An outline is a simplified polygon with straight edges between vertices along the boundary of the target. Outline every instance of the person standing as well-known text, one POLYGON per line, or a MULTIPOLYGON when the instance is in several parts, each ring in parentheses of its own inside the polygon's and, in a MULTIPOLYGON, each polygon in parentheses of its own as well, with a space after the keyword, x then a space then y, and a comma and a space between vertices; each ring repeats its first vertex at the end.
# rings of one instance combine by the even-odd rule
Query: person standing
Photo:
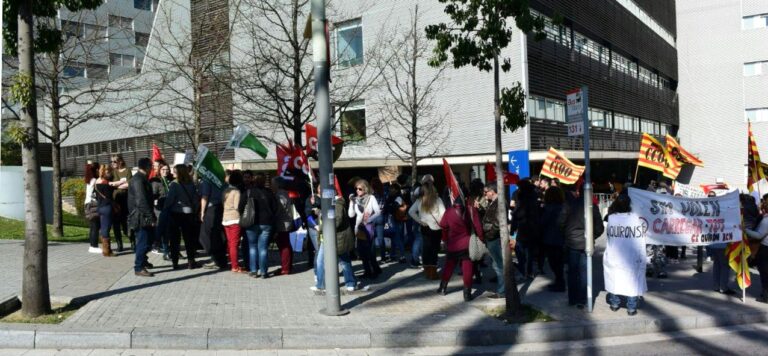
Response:
POLYGON ((435 280, 440 279, 437 270, 438 256, 442 235, 440 222, 446 209, 434 186, 434 179, 427 175, 422 180, 422 184, 420 188, 420 196, 413 204, 409 210, 409 215, 415 222, 419 224, 423 242, 422 262, 424 266, 424 272, 427 279, 435 280))
MULTIPOLYGON (((321 232, 319 223, 321 208, 321 198, 319 194, 321 187, 318 181, 315 187, 314 194, 311 194, 306 200, 304 205, 307 228, 307 232, 315 252, 320 254, 319 249, 320 244, 319 237, 321 232)), ((317 277, 317 264, 315 263, 318 259, 316 257, 308 259, 313 261, 313 267, 317 277)), ((312 253, 308 253, 308 257, 312 257, 312 253)))
POLYGON ((237 273, 244 273, 245 271, 240 266, 238 260, 238 248, 241 234, 240 219, 241 216, 239 207, 241 199, 241 192, 238 187, 242 185, 242 174, 236 170, 234 171, 228 171, 225 179, 228 184, 223 193, 223 218, 222 223, 227 240, 227 251, 229 256, 231 271, 237 273))
POLYGON ((482 228, 479 215, 474 207, 474 203, 465 207, 458 198, 451 207, 444 212, 439 223, 441 236, 446 245, 446 261, 443 269, 440 285, 438 289, 438 293, 443 295, 447 294, 447 285, 452 275, 457 263, 461 263, 463 283, 463 297, 464 301, 470 301, 472 297, 471 289, 473 274, 473 264, 469 257, 468 249, 471 234, 474 230, 478 235, 478 238, 483 239, 482 228))
POLYGON ((504 297, 505 293, 505 287, 503 273, 503 266, 501 242, 498 215, 498 200, 497 185, 494 183, 487 183, 483 191, 486 202, 486 208, 480 211, 482 216, 481 220, 482 224, 483 240, 487 248, 492 261, 497 280, 497 285, 496 292, 489 297, 493 299, 504 297))
POLYGON ((348 214, 349 218, 354 218, 354 233, 357 238, 357 251, 363 264, 364 270, 363 278, 375 278, 382 272, 373 253, 372 243, 373 245, 375 236, 373 230, 374 228, 373 223, 382 213, 376 198, 372 194, 370 186, 366 180, 360 179, 355 184, 355 194, 350 195, 350 202, 348 210, 348 214))
MULTIPOLYGON (((84 205, 87 209, 88 204, 96 204, 96 209, 98 210, 97 198, 95 196, 94 188, 99 178, 99 164, 94 162, 86 165, 84 181, 85 181, 86 187, 84 201, 84 205)), ((98 216, 89 220, 89 246, 88 253, 103 253, 102 249, 99 248, 100 220, 98 216)))
POLYGON ((540 235, 540 204, 536 190, 529 180, 523 180, 518 183, 518 189, 515 193, 515 206, 511 225, 512 233, 516 234, 515 247, 516 255, 518 258, 518 269, 523 276, 531 281, 535 276, 533 265, 536 255, 535 246, 539 245, 540 235))
POLYGON ((564 274, 564 248, 565 242, 562 227, 564 196, 563 190, 556 186, 551 186, 544 194, 544 204, 540 220, 540 224, 542 231, 542 254, 546 255, 550 268, 553 272, 555 279, 554 283, 547 288, 553 292, 564 292, 566 288, 564 274))
POLYGON ((241 194, 241 206, 240 211, 243 211, 248 199, 252 199, 256 215, 256 220, 253 226, 244 226, 248 242, 249 260, 249 276, 254 277, 268 278, 268 249, 270 237, 273 230, 278 209, 278 204, 273 192, 266 188, 266 176, 262 173, 257 173, 254 178, 252 187, 244 194, 241 194))
POLYGON ((168 223, 168 217, 163 208, 165 204, 165 200, 168 193, 170 183, 173 179, 170 172, 170 168, 163 159, 159 159, 154 162, 153 169, 155 173, 150 180, 154 198, 154 209, 158 223, 155 232, 154 246, 152 252, 156 254, 162 254, 165 261, 168 260, 168 240, 166 234, 168 223))
MULTIPOLYGON (((582 309, 586 305, 587 281, 587 268, 586 270, 587 259, 585 251, 586 247, 585 228, 585 208, 582 188, 578 191, 573 191, 569 192, 565 207, 566 211, 563 220, 563 229, 567 254, 568 273, 567 277, 568 297, 569 305, 582 309)), ((601 215, 597 206, 593 204, 592 208, 593 220, 593 234, 590 238, 595 239, 603 234, 604 228, 601 215)))
POLYGON ((379 206, 379 214, 371 219, 371 223, 373 226, 373 230, 375 234, 375 237, 371 245, 373 258, 375 259, 376 255, 376 248, 380 248, 380 261, 383 263, 387 261, 386 245, 385 242, 384 237, 386 213, 384 207, 385 207, 386 199, 383 185, 381 181, 378 177, 374 177, 371 181, 371 193, 379 206))
MULTIPOLYGON (((336 232, 336 247, 338 259, 344 279, 345 285, 347 292, 352 292, 360 288, 356 280, 352 267, 350 253, 354 249, 355 243, 355 238, 350 220, 345 214, 339 214, 335 220, 336 232)), ((324 242, 320 234, 320 246, 317 253, 316 260, 316 284, 309 289, 316 293, 322 293, 325 289, 324 252, 324 242)), ((335 196, 335 211, 344 211, 345 207, 345 199, 341 196, 335 196)), ((317 221, 321 224, 317 225, 321 227, 322 221, 317 221)))
POLYGON ((282 177, 273 177, 271 186, 277 202, 277 209, 275 215, 275 226, 276 242, 280 252, 281 262, 281 275, 289 275, 292 271, 292 258, 293 253, 290 241, 290 232, 295 231, 294 216, 295 207, 286 190, 286 183, 282 177))
POLYGON ((765 237, 768 236, 768 201, 764 200, 761 202, 762 218, 758 224, 752 228, 745 228, 746 236, 743 237, 753 241, 759 241, 760 243, 757 252, 751 251, 754 256, 754 262, 758 270, 760 278, 761 294, 756 300, 757 302, 764 303, 768 303, 768 238, 765 237))
POLYGON ((98 205, 99 219, 99 237, 101 241, 101 251, 103 256, 108 257, 114 255, 111 249, 109 231, 112 224, 113 204, 114 206, 113 193, 115 189, 111 184, 113 172, 110 166, 104 165, 100 167, 98 174, 98 179, 94 184, 93 190, 98 205))
POLYGON ((198 267, 195 261, 195 229, 197 226, 196 213, 199 209, 199 197, 192 179, 186 166, 182 164, 178 164, 173 168, 175 180, 169 184, 169 190, 164 203, 163 210, 165 215, 168 216, 168 227, 166 231, 168 235, 169 245, 169 256, 172 263, 173 269, 179 269, 178 261, 180 256, 180 241, 183 236, 183 238, 187 255, 188 269, 193 269, 198 267))
MULTIPOLYGON (((603 258, 605 287, 607 294, 606 298, 611 310, 615 312, 620 308, 622 298, 626 299, 627 314, 631 316, 636 315, 640 298, 647 290, 645 252, 642 236, 626 236, 620 233, 616 234, 610 233, 607 237, 606 249, 603 258)), ((610 207, 607 219, 609 232, 614 230, 610 227, 620 227, 619 223, 628 218, 631 211, 629 196, 625 194, 620 194, 610 207)))
POLYGON ((200 228, 199 241, 206 252, 210 255, 211 261, 203 266, 204 268, 213 269, 227 269, 227 263, 225 255, 225 248, 223 236, 223 228, 222 224, 223 216, 223 204, 222 190, 205 180, 200 183, 200 212, 199 220, 201 224, 200 228))
POLYGON ((406 263, 404 235, 405 237, 405 226, 408 219, 408 215, 407 211, 409 207, 402 197, 400 184, 394 181, 390 186, 390 190, 385 207, 386 213, 388 217, 389 225, 392 232, 392 237, 391 252, 390 256, 392 261, 397 261, 400 263, 406 263))
POLYGON ((111 158, 111 166, 113 170, 113 180, 111 185, 116 188, 113 196, 116 207, 114 211, 112 223, 117 245, 118 252, 123 251, 123 244, 122 235, 128 235, 131 244, 131 248, 135 250, 135 232, 129 231, 127 223, 127 218, 129 211, 127 200, 129 183, 131 176, 131 169, 127 167, 121 155, 113 155, 111 158))
POLYGON ((138 160, 138 171, 130 180, 127 197, 129 210, 128 227, 136 231, 134 272, 136 276, 150 277, 154 275, 145 268, 153 266, 147 261, 147 254, 151 246, 154 227, 156 224, 156 220, 153 209, 152 189, 147 177, 148 173, 151 168, 152 164, 150 159, 145 157, 138 160))

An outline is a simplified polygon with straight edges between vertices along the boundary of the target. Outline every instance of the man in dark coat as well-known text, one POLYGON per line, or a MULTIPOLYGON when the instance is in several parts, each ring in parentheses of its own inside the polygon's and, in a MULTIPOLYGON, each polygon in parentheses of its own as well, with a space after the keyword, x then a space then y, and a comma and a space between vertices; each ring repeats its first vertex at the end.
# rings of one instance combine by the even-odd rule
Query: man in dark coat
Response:
POLYGON ((152 188, 147 177, 152 165, 151 159, 145 157, 138 160, 138 172, 133 176, 129 182, 128 195, 128 207, 129 211, 128 222, 129 227, 136 232, 136 243, 134 269, 136 276, 149 277, 153 276, 152 272, 147 271, 147 267, 154 267, 147 260, 147 254, 150 249, 156 219, 153 208, 153 199, 152 188))

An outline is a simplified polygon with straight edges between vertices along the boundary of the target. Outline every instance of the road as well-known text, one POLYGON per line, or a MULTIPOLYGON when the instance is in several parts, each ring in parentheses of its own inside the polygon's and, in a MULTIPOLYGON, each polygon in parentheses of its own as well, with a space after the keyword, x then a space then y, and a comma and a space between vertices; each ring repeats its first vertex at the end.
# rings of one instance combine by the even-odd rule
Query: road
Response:
POLYGON ((51 356, 73 355, 86 356, 112 355, 117 356, 172 355, 225 355, 240 356, 263 355, 369 355, 374 356, 407 355, 421 356, 426 355, 556 355, 560 356, 593 355, 607 356, 612 355, 628 356, 637 355, 712 355, 745 354, 763 355, 768 347, 768 324, 751 324, 730 327, 698 329, 683 332, 647 334, 630 337, 617 337, 571 342, 559 342, 486 347, 437 347, 390 349, 342 349, 320 350, 267 350, 253 351, 231 350, 211 351, 201 350, 145 350, 141 349, 109 350, 0 350, 0 355, 51 356))

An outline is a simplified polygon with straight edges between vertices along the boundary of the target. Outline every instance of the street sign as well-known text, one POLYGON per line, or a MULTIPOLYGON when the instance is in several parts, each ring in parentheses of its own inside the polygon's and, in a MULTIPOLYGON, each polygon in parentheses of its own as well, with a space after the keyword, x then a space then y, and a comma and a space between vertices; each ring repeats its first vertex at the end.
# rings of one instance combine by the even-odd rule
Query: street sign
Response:
POLYGON ((580 136, 584 135, 584 115, 588 112, 587 101, 581 88, 566 92, 566 116, 568 132, 568 136, 580 136))
MULTIPOLYGON (((530 177, 529 152, 528 150, 517 150, 515 151, 510 151, 508 154, 509 159, 508 166, 508 171, 518 175, 520 179, 530 177)), ((511 184, 509 188, 510 197, 512 197, 514 192, 518 189, 516 184, 511 184)))

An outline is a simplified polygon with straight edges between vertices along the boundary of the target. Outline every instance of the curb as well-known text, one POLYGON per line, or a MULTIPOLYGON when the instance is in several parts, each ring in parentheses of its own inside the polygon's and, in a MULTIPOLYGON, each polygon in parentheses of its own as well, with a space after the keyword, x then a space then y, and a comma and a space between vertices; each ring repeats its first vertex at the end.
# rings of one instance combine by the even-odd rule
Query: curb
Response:
POLYGON ((660 332, 669 332, 725 326, 768 322, 768 312, 719 316, 696 316, 654 319, 631 318, 626 320, 533 323, 513 326, 477 326, 464 330, 441 328, 416 328, 404 329, 392 328, 370 329, 342 328, 274 328, 242 329, 180 328, 159 328, 89 329, 66 328, 56 325, 0 324, 0 348, 53 348, 80 349, 84 348, 157 349, 194 349, 201 350, 250 349, 299 349, 370 348, 447 346, 486 346, 579 340, 660 332))

